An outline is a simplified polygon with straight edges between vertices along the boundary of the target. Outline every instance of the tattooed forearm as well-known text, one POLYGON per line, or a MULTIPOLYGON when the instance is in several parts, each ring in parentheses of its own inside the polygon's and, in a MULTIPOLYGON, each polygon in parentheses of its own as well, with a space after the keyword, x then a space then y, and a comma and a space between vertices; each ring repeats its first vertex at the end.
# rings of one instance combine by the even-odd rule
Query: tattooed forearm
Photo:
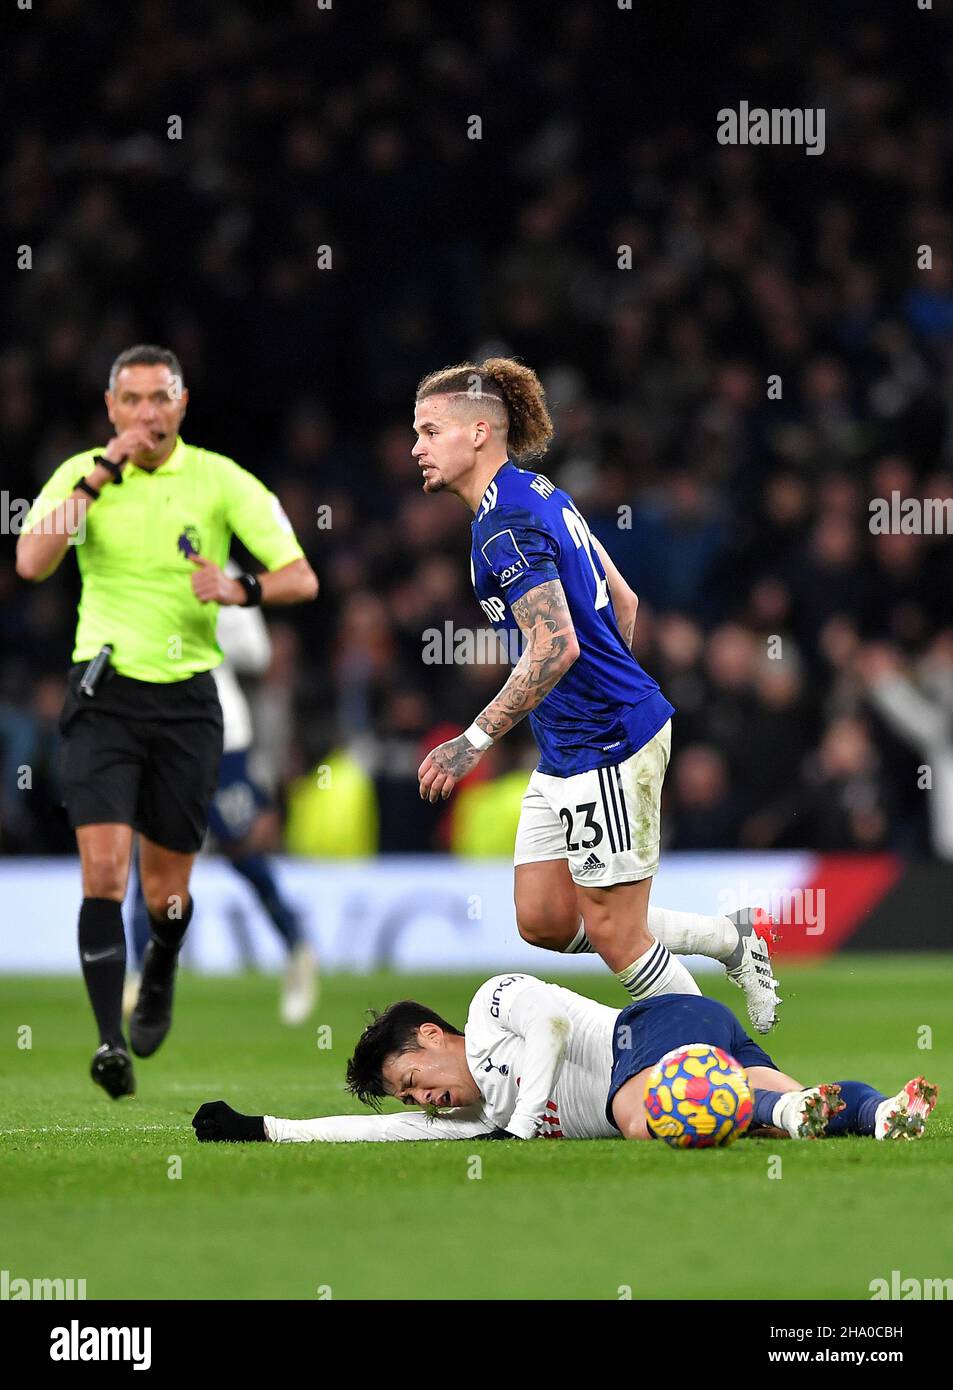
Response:
POLYGON ((557 578, 534 588, 512 605, 512 613, 526 639, 526 647, 501 691, 476 719, 477 725, 494 738, 505 733, 540 703, 579 656, 579 648, 562 584, 557 578))

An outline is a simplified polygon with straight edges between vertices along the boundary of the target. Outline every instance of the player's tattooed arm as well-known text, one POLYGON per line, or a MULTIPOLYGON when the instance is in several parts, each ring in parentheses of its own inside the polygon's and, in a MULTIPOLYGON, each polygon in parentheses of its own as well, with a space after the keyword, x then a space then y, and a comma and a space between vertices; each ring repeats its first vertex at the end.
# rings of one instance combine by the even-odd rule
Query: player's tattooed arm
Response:
POLYGON ((526 640, 524 651, 500 692, 475 720, 477 726, 496 740, 521 720, 545 698, 578 657, 579 647, 563 586, 557 578, 535 587, 513 603, 511 611, 526 640))
MULTIPOLYGON (((579 647, 562 584, 557 578, 536 587, 514 602, 511 611, 526 639, 525 649, 500 692, 476 719, 475 725, 495 742, 543 700, 578 657, 579 647)), ((448 798, 456 783, 476 765, 485 750, 477 748, 464 734, 431 750, 418 770, 420 797, 432 801, 448 798)))
POLYGON ((627 647, 631 650, 634 637, 636 610, 634 609, 623 618, 618 618, 617 623, 621 635, 627 647))
POLYGON ((593 536, 593 545, 600 559, 608 581, 610 595, 618 629, 627 646, 632 649, 639 600, 637 596, 622 576, 599 539, 593 536))
POLYGON ((476 765, 482 756, 482 751, 474 746, 463 734, 438 746, 430 752, 418 770, 420 797, 435 802, 440 795, 446 800, 456 783, 468 774, 476 765))

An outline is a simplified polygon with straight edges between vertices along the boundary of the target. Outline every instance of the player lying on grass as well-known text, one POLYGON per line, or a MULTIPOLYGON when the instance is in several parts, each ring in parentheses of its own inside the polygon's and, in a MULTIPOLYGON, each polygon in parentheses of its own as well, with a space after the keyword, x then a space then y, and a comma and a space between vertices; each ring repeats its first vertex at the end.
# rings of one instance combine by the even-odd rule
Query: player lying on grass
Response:
POLYGON ((568 1138, 650 1138, 642 1102, 648 1072, 669 1050, 702 1041, 722 1047, 745 1068, 754 1098, 753 1128, 771 1128, 795 1139, 855 1133, 880 1139, 919 1138, 936 1101, 937 1088, 917 1077, 890 1098, 859 1081, 806 1087, 779 1070, 769 1055, 748 1036, 732 1012, 716 1000, 700 995, 670 994, 636 1002, 619 1011, 526 974, 509 974, 492 977, 475 992, 463 1034, 428 1007, 413 1001, 398 1002, 373 1019, 360 1038, 347 1068, 348 1090, 376 1110, 383 1096, 425 1108, 411 1113, 336 1116, 299 1120, 237 1114, 223 1100, 203 1104, 192 1120, 199 1141, 270 1140, 276 1142, 568 1138))

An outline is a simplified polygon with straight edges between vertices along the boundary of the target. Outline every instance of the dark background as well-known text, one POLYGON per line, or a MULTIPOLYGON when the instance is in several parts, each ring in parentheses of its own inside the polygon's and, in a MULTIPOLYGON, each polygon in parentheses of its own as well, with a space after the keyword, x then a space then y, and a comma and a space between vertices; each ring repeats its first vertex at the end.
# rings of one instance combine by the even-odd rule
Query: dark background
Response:
MULTIPOLYGON (((870 535, 871 497, 951 497, 951 14, 914 3, 644 4, 425 3, 421 0, 334 0, 333 5, 52 1, 18 12, 4 53, 2 200, 6 317, 0 364, 1 488, 29 499, 64 458, 109 437, 102 396, 112 358, 131 343, 156 340, 178 351, 192 396, 184 437, 235 457, 278 491, 323 585, 318 603, 272 617, 273 667, 254 691, 262 775, 279 798, 336 746, 373 778, 383 851, 446 846, 446 816, 419 805, 414 772, 423 751, 469 722, 505 677, 499 668, 421 665, 423 631, 482 621, 468 584, 469 517, 453 497, 422 498, 410 451, 414 384, 427 370, 494 350, 520 355, 544 377, 558 432, 543 469, 570 492, 641 597, 637 654, 679 709, 666 795, 666 832, 672 847, 889 848, 944 855, 917 771, 953 738, 953 559, 949 537, 870 535), (717 110, 740 103, 825 108, 827 150, 817 158, 796 147, 723 147, 716 142, 717 110), (897 698, 923 697, 939 721, 929 749, 885 721, 878 695, 890 683, 897 698), (32 247, 32 270, 12 270, 20 246, 32 247), (917 269, 919 245, 932 246, 933 270, 917 269), (783 378, 782 400, 767 399, 769 374, 783 378), (182 140, 166 138, 170 115, 182 117, 182 140), (618 269, 619 246, 632 246, 633 269, 618 269), (317 269, 318 247, 331 247, 332 268, 317 269), (466 138, 474 114, 483 138, 466 138)), ((76 613, 75 562, 35 589, 15 578, 12 533, 0 548, 0 848, 7 853, 68 851, 72 847, 56 803, 55 723, 76 613), (17 788, 16 768, 34 768, 33 790, 17 788)), ((526 727, 481 765, 482 776, 533 763, 526 727)))

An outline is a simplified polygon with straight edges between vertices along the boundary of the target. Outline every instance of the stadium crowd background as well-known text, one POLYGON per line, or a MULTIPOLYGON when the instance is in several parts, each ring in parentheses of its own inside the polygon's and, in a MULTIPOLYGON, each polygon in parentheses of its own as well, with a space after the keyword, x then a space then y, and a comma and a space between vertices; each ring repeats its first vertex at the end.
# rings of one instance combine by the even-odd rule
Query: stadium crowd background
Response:
MULTIPOLYGON (((499 665, 423 665, 424 633, 481 623, 468 577, 469 518, 453 497, 423 498, 411 454, 413 386, 427 370, 492 350, 519 354, 544 376, 558 432, 543 470, 568 489, 641 597, 636 653, 678 708, 665 802, 669 847, 891 848, 953 856, 935 824, 920 768, 953 759, 953 546, 948 536, 870 534, 871 497, 953 497, 953 258, 950 16, 897 4, 738 5, 731 39, 721 7, 672 5, 651 20, 608 3, 442 5, 408 0, 261 5, 53 0, 16 18, 20 34, 9 42, 0 216, 6 248, 32 247, 32 267, 7 275, 7 330, 0 354, 1 480, 10 498, 32 497, 62 459, 109 436, 101 395, 113 356, 136 341, 164 342, 180 354, 192 396, 184 437, 244 462, 278 491, 323 586, 318 602, 271 619, 273 663, 252 693, 258 731, 257 769, 285 807, 287 846, 297 852, 460 850, 507 854, 533 750, 527 727, 505 740, 448 808, 421 804, 414 774, 424 752, 468 723, 504 677, 499 665), (753 105, 824 107, 826 151, 718 145, 715 113, 744 99, 753 105), (932 246, 932 270, 917 269, 921 244, 932 246), (166 137, 171 114, 182 116, 181 140, 166 137), (767 398, 770 374, 782 378, 782 399, 767 398)), ((56 805, 56 729, 79 592, 72 559, 46 584, 27 587, 13 573, 14 534, 4 534, 0 567, 0 851, 68 853, 73 842, 56 805)))

